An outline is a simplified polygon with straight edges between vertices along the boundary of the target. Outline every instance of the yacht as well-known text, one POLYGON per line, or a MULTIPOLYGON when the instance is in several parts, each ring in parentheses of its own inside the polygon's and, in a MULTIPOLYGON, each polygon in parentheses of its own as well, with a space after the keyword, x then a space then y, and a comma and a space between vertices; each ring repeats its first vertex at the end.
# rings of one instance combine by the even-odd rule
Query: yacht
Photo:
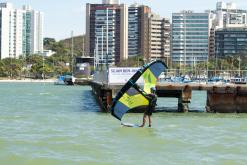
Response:
POLYGON ((240 77, 234 77, 230 79, 230 82, 236 84, 246 84, 247 83, 246 78, 240 77))

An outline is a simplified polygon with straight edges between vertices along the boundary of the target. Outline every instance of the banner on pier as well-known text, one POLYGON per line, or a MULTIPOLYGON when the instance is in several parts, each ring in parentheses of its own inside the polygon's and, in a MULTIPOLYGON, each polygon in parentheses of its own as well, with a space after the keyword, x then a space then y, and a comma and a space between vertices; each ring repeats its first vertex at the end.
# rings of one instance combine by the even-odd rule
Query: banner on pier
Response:
MULTIPOLYGON (((109 68, 108 79, 108 84, 124 84, 128 82, 128 80, 141 68, 133 67, 111 67, 113 68, 109 68)), ((143 85, 143 79, 139 79, 137 83, 141 84, 142 83, 143 85)))

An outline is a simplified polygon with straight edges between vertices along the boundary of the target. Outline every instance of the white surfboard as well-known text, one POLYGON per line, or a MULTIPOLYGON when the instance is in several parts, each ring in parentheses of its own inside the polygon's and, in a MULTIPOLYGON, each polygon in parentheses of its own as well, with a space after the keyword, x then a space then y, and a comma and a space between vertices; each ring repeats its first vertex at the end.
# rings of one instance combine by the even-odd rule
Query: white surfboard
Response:
POLYGON ((137 124, 125 123, 121 123, 122 126, 127 127, 139 127, 139 125, 137 124))

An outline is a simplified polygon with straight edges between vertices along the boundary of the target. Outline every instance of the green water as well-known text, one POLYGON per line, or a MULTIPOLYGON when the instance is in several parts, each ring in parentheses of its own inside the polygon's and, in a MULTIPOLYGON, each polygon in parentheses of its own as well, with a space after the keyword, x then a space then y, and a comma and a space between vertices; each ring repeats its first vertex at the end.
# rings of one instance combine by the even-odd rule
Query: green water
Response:
MULTIPOLYGON (((155 113, 153 116, 153 128, 129 128, 121 127, 118 121, 109 114, 100 113, 97 105, 92 95, 89 87, 73 86, 75 87, 61 86, 55 86, 51 84, 9 83, 0 83, 0 165, 69 165, 92 164, 120 164, 139 165, 162 164, 204 164, 246 164, 247 160, 247 115, 243 114, 217 114, 195 113, 180 114, 174 113, 155 113)), ((205 105, 205 93, 197 92, 194 95, 194 100, 191 106, 194 109, 203 110, 205 105)), ((159 108, 166 107, 176 107, 176 99, 159 99, 158 104, 159 108)), ((127 114, 124 119, 127 122, 136 123, 140 123, 143 114, 127 114)))

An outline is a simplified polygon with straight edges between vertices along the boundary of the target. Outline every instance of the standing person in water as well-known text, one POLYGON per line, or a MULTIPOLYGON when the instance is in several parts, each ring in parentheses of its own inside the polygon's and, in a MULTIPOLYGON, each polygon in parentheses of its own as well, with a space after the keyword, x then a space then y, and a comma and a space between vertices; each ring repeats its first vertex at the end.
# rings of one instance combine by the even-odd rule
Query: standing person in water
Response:
POLYGON ((141 92, 144 97, 148 99, 149 103, 148 107, 147 108, 144 113, 143 118, 143 122, 141 126, 140 124, 140 127, 144 127, 146 122, 146 118, 148 117, 149 125, 150 128, 152 126, 152 122, 151 118, 152 114, 155 110, 155 106, 158 104, 156 104, 157 100, 156 90, 155 87, 151 87, 150 89, 151 93, 149 94, 148 94, 141 89, 136 83, 134 86, 137 90, 141 92))

